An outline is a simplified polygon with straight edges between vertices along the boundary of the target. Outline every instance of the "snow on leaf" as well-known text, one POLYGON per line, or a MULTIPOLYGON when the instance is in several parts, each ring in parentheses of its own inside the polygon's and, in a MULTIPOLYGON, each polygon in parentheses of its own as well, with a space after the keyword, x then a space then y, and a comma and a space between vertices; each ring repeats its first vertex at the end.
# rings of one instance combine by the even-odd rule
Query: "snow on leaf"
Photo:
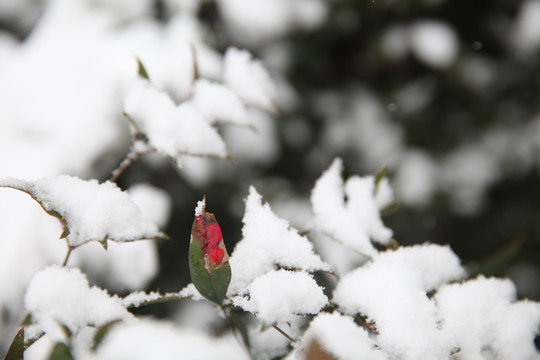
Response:
POLYGON ((211 82, 204 79, 200 79, 195 82, 193 91, 192 104, 198 109, 208 122, 212 124, 219 121, 226 122, 238 125, 248 125, 249 123, 245 107, 237 95, 226 86, 221 84, 211 82))
POLYGON ((516 289, 513 283, 507 279, 486 278, 480 275, 478 278, 461 283, 445 285, 439 289, 434 298, 443 324, 441 331, 450 339, 454 340, 454 346, 460 348, 460 356, 465 359, 482 358, 482 352, 489 349, 495 352, 502 359, 532 359, 538 356, 534 344, 534 338, 540 327, 540 304, 526 301, 514 302, 516 298, 516 289))
POLYGON ((224 142, 216 130, 204 118, 200 111, 191 103, 185 102, 177 106, 167 94, 154 88, 145 79, 136 79, 133 83, 124 102, 124 109, 139 131, 147 135, 150 143, 157 151, 176 160, 183 155, 208 156, 223 158, 228 157, 224 142))
MULTIPOLYGON (((371 176, 364 177, 352 176, 345 183, 341 175, 343 162, 339 159, 335 159, 331 165, 317 181, 312 192, 311 199, 313 210, 315 216, 314 221, 316 229, 354 250, 364 255, 372 257, 376 255, 377 251, 371 243, 370 239, 385 245, 391 244, 392 231, 384 226, 380 217, 378 202, 374 195, 375 179, 371 176)), ((381 183, 381 190, 386 191, 385 185, 381 183)))
POLYGON ((257 314, 257 317, 267 324, 273 324, 279 322, 287 322, 293 320, 296 315, 309 314, 316 314, 328 303, 328 299, 323 293, 322 289, 308 273, 302 271, 298 272, 283 270, 269 272, 255 279, 248 287, 249 295, 249 299, 240 297, 234 298, 232 302, 246 310, 257 314))
POLYGON ((140 210, 127 193, 118 188, 115 183, 107 182, 99 184, 96 180, 86 181, 76 177, 62 175, 55 177, 28 181, 11 178, 0 179, 0 186, 13 188, 29 193, 48 213, 60 218, 66 227, 61 236, 67 235, 67 240, 70 246, 75 247, 89 241, 95 241, 102 242, 107 240, 120 241, 130 241, 143 239, 166 238, 166 234, 161 233, 155 224, 143 218, 140 210))
POLYGON ((273 213, 269 205, 262 203, 262 196, 251 186, 246 203, 246 209, 243 221, 244 225, 242 231, 243 238, 236 246, 229 260, 233 270, 231 282, 229 288, 229 294, 238 294, 245 293, 247 285, 251 283, 255 278, 275 269, 276 265, 289 269, 301 269, 309 272, 318 271, 331 271, 330 266, 321 260, 319 256, 314 253, 313 245, 305 236, 301 236, 296 229, 292 228, 286 220, 278 217, 273 213))
POLYGON ((251 54, 247 51, 229 47, 225 55, 224 62, 224 72, 223 76, 224 82, 230 88, 243 100, 248 104, 252 105, 271 112, 276 112, 274 103, 276 96, 276 90, 267 71, 259 61, 252 60, 251 54))
POLYGON ((144 319, 134 323, 126 324, 119 324, 111 329, 96 351, 96 359, 129 359, 133 360, 160 359, 183 359, 204 360, 208 359, 239 360, 249 359, 248 354, 231 334, 217 338, 193 329, 180 329, 167 322, 144 319))
POLYGON ((351 315, 359 313, 374 321, 379 332, 377 337, 379 345, 393 357, 399 354, 403 359, 436 358, 451 352, 451 347, 443 339, 443 335, 438 329, 438 318, 435 303, 427 297, 426 293, 447 282, 461 278, 465 273, 457 257, 448 247, 436 245, 419 245, 410 247, 401 247, 395 251, 386 251, 375 257, 372 262, 345 275, 336 286, 333 300, 341 310, 351 315))
POLYGON ((355 324, 351 317, 335 313, 321 313, 312 320, 295 351, 298 357, 301 353, 306 353, 313 342, 319 343, 323 350, 334 356, 336 359, 349 360, 363 359, 378 360, 383 360, 389 358, 379 349, 375 349, 375 343, 370 339, 367 331, 355 324))
POLYGON ((51 266, 34 275, 26 291, 24 302, 26 311, 32 314, 33 319, 40 325, 50 339, 54 341, 64 341, 65 334, 60 325, 64 325, 73 333, 77 332, 81 327, 88 325, 99 327, 111 321, 120 319, 130 321, 133 317, 122 305, 120 298, 110 296, 105 290, 95 287, 90 287, 86 276, 76 268, 68 268, 56 266, 51 266))

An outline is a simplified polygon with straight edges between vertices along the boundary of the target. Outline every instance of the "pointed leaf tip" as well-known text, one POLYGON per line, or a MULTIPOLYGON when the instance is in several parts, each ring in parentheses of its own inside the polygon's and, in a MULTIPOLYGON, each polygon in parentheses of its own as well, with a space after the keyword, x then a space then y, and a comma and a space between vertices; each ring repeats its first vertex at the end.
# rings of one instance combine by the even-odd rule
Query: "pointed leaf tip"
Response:
POLYGON ((137 57, 136 60, 137 60, 138 68, 138 75, 142 78, 146 79, 146 80, 150 81, 150 79, 147 71, 144 65, 141 60, 137 57))
POLYGON ((24 347, 24 328, 21 328, 17 333, 14 338, 12 342, 4 359, 5 360, 19 360, 23 359, 24 347))

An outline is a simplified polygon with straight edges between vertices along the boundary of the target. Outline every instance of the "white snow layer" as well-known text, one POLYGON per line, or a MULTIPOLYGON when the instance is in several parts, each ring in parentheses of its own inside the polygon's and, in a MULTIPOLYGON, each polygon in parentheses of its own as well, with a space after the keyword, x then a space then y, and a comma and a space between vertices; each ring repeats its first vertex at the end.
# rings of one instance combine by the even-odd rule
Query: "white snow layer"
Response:
POLYGON ((486 278, 481 276, 476 279, 461 283, 445 285, 440 288, 434 297, 441 320, 442 331, 455 348, 460 348, 459 358, 465 360, 482 359, 485 352, 493 353, 497 359, 539 359, 540 357, 534 346, 534 338, 540 331, 540 304, 526 301, 514 302, 516 298, 516 290, 514 285, 510 280, 504 279, 486 278))
POLYGON ((242 0, 220 0, 217 2, 223 16, 227 23, 227 26, 233 30, 236 38, 240 40, 251 44, 255 44, 261 41, 274 38, 285 35, 290 30, 296 27, 310 29, 315 27, 320 24, 327 14, 327 4, 321 0, 297 0, 293 1, 285 0, 252 0, 247 2, 242 0))
POLYGON ((323 349, 337 359, 344 360, 355 360, 359 359, 380 360, 384 360, 388 358, 385 353, 379 349, 375 349, 375 344, 369 336, 368 332, 354 323, 351 317, 335 313, 321 313, 314 318, 310 323, 308 328, 294 351, 295 357, 291 357, 291 359, 299 358, 301 354, 305 353, 314 341, 317 341, 323 349))
POLYGON ((151 146, 161 153, 177 160, 183 155, 203 155, 225 158, 227 153, 224 142, 218 133, 203 116, 201 112, 191 103, 185 102, 177 106, 167 94, 152 87, 146 79, 136 79, 131 86, 124 103, 124 110, 135 123, 138 130, 147 135, 151 146))
POLYGON ((298 272, 283 270, 269 272, 257 278, 248 286, 249 298, 237 297, 233 299, 234 304, 246 310, 256 314, 257 317, 266 324, 273 324, 279 322, 287 322, 293 320, 296 315, 311 314, 316 314, 328 303, 328 299, 323 293, 322 289, 308 273, 302 271, 298 272))
POLYGON ((192 329, 178 329, 169 323, 150 320, 143 320, 130 324, 123 324, 113 327, 94 355, 90 355, 87 359, 112 360, 181 359, 204 360, 210 359, 237 360, 249 359, 248 354, 233 336, 227 336, 216 338, 192 329))
POLYGON ((245 125, 249 124, 245 107, 239 97, 226 86, 218 83, 213 83, 204 79, 199 79, 195 82, 193 91, 192 102, 210 124, 218 121, 231 123, 238 125, 245 125))
POLYGON ((129 320, 133 317, 122 305, 120 298, 110 296, 105 290, 95 287, 89 287, 87 277, 76 268, 66 268, 53 265, 34 275, 27 289, 24 301, 27 312, 31 313, 35 320, 52 340, 59 341, 64 341, 65 334, 60 325, 65 325, 74 333, 86 325, 99 327, 113 320, 129 320))
POLYGON ((447 357, 451 350, 450 345, 446 344, 438 327, 439 320, 435 303, 427 297, 426 293, 447 282, 461 278, 465 273, 456 255, 447 247, 427 244, 400 248, 395 251, 387 251, 379 254, 373 261, 349 273, 342 278, 336 287, 333 300, 342 310, 351 315, 361 313, 373 321, 379 332, 377 339, 379 345, 393 357, 405 359, 441 359, 447 357))
POLYGON ((243 238, 236 246, 230 257, 230 263, 232 271, 232 277, 228 293, 232 295, 245 293, 248 285, 258 277, 280 266, 289 269, 305 270, 309 272, 318 271, 331 271, 329 265, 322 261, 320 257, 314 253, 313 245, 305 236, 301 236, 296 229, 292 228, 286 220, 278 217, 273 213, 269 205, 262 203, 262 197, 254 187, 250 187, 249 194, 246 200, 246 208, 243 220, 244 225, 242 229, 243 238))
MULTIPOLYGON (((373 257, 378 253, 371 243, 370 239, 386 245, 390 243, 393 233, 389 228, 385 227, 380 217, 379 206, 374 194, 375 185, 373 176, 362 177, 352 176, 345 183, 341 175, 342 169, 342 159, 335 159, 331 165, 317 181, 311 195, 311 199, 314 215, 314 227, 331 238, 364 255, 373 257)), ((388 199, 383 199, 382 203, 386 203, 388 199)))
POLYGON ((77 246, 89 241, 102 241, 106 239, 117 241, 128 241, 164 237, 156 225, 152 222, 143 218, 141 211, 137 205, 133 202, 127 193, 122 191, 117 185, 108 181, 100 184, 95 180, 86 181, 79 178, 64 175, 54 177, 38 179, 33 181, 26 181, 14 179, 6 179, 0 180, 1 185, 17 188, 28 192, 43 206, 46 211, 54 211, 60 214, 70 232, 67 239, 70 246, 77 246))
POLYGON ((269 74, 260 61, 254 60, 249 52, 232 47, 228 48, 224 58, 224 68, 223 79, 225 84, 231 89, 244 101, 249 104, 271 112, 276 112, 275 106, 276 90, 269 74))

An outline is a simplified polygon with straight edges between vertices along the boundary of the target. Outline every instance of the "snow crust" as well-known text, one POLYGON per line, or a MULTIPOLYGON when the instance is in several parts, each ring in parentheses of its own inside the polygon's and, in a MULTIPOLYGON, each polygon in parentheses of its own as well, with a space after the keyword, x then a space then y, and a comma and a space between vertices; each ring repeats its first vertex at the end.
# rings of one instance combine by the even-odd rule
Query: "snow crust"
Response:
POLYGON ((32 279, 27 289, 24 301, 26 311, 30 313, 50 339, 57 341, 65 341, 65 334, 60 325, 65 325, 74 333, 83 327, 89 325, 98 327, 114 320, 119 320, 131 321, 134 317, 123 307, 120 298, 110 296, 105 290, 95 287, 90 287, 86 276, 76 268, 66 268, 53 265, 37 273, 32 279))
POLYGON ((317 341, 324 350, 329 353, 337 359, 346 360, 366 359, 375 360, 384 360, 389 358, 383 351, 375 348, 375 343, 369 336, 368 332, 354 323, 351 317, 342 315, 337 312, 332 313, 321 313, 312 320, 298 345, 297 344, 295 350, 287 359, 305 358, 301 357, 313 342, 317 341))
POLYGON ((314 253, 313 245, 305 236, 301 236, 296 229, 292 228, 286 220, 278 217, 273 213, 269 205, 262 202, 262 197, 254 187, 250 187, 248 196, 246 200, 246 210, 243 218, 242 239, 235 247, 229 260, 233 272, 228 294, 242 294, 246 292, 248 285, 258 277, 280 266, 289 269, 301 269, 309 272, 318 271, 331 271, 330 266, 321 260, 319 256, 314 253))
POLYGON ((295 315, 310 314, 316 314, 328 303, 328 299, 323 293, 322 289, 308 273, 304 272, 296 272, 283 270, 269 272, 255 279, 248 287, 249 295, 249 299, 240 297, 233 299, 233 303, 243 308, 256 314, 257 317, 266 324, 273 324, 279 322, 287 322, 294 319, 295 315))
POLYGON ((275 105, 276 91, 272 82, 269 74, 260 61, 253 60, 251 54, 247 51, 231 47, 225 52, 223 80, 225 84, 237 94, 246 103, 272 112, 276 111, 275 105))
POLYGON ((125 99, 124 110, 135 123, 138 130, 147 135, 151 146, 161 153, 174 159, 178 159, 183 155, 204 155, 225 158, 227 153, 224 142, 215 128, 213 128, 194 105, 188 102, 184 102, 177 106, 167 94, 152 87, 146 79, 135 79, 125 99))
POLYGON ((379 345, 392 356, 399 356, 405 359, 431 358, 438 359, 448 355, 452 351, 438 328, 438 317, 435 303, 427 297, 426 293, 449 281, 460 279, 465 275, 464 269, 460 266, 458 257, 447 247, 427 244, 400 248, 396 251, 388 251, 381 253, 370 263, 358 268, 344 276, 337 285, 333 295, 333 301, 346 313, 352 315, 360 313, 374 321, 379 332, 377 339, 379 345))
POLYGON ((43 206, 46 211, 55 211, 62 216, 70 233, 67 237, 70 246, 78 246, 89 241, 102 241, 106 239, 118 241, 131 241, 141 239, 150 239, 164 236, 153 222, 144 219, 140 209, 131 199, 127 193, 118 188, 116 184, 109 182, 99 184, 96 180, 85 181, 79 178, 64 175, 54 177, 38 179, 33 181, 25 181, 14 179, 8 179, 0 180, 1 185, 17 188, 28 192, 43 206))
POLYGON ((393 233, 383 223, 380 217, 378 204, 374 194, 375 185, 373 176, 359 177, 354 175, 345 182, 341 175, 343 168, 341 159, 335 159, 330 166, 317 181, 311 195, 311 199, 314 215, 314 225, 316 229, 350 248, 364 255, 372 257, 378 253, 370 241, 370 238, 382 244, 389 244, 393 233))

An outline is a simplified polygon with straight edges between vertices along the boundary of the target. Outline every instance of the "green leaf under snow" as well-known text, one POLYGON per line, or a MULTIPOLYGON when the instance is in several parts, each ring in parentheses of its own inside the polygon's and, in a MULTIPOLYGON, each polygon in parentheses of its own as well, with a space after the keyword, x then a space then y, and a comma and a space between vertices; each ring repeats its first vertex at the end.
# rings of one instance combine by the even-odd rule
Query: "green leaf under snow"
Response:
POLYGON ((114 320, 98 328, 95 334, 94 333, 93 343, 93 347, 91 347, 95 350, 104 339, 109 332, 112 328, 112 327, 121 322, 121 320, 114 320))
POLYGON ((10 178, 0 178, 0 187, 12 188, 29 194, 47 213, 60 221, 63 228, 60 238, 66 238, 69 246, 76 247, 88 241, 97 241, 105 244, 103 239, 115 241, 133 241, 143 239, 167 238, 154 223, 144 218, 138 206, 133 202, 128 194, 111 182, 99 183, 95 180, 85 180, 75 177, 62 175, 58 176, 29 181, 10 178))
POLYGON ((54 347, 51 353, 48 358, 48 360, 73 360, 73 357, 67 345, 63 343, 57 343, 54 347))
POLYGON ((21 328, 17 333, 12 342, 4 359, 5 360, 19 360, 23 359, 24 347, 24 328, 21 328))
POLYGON ((241 314, 241 312, 233 309, 232 308, 229 314, 229 318, 231 322, 235 329, 239 331, 243 341, 245 345, 248 350, 250 349, 250 343, 249 334, 246 325, 243 320, 241 314))

